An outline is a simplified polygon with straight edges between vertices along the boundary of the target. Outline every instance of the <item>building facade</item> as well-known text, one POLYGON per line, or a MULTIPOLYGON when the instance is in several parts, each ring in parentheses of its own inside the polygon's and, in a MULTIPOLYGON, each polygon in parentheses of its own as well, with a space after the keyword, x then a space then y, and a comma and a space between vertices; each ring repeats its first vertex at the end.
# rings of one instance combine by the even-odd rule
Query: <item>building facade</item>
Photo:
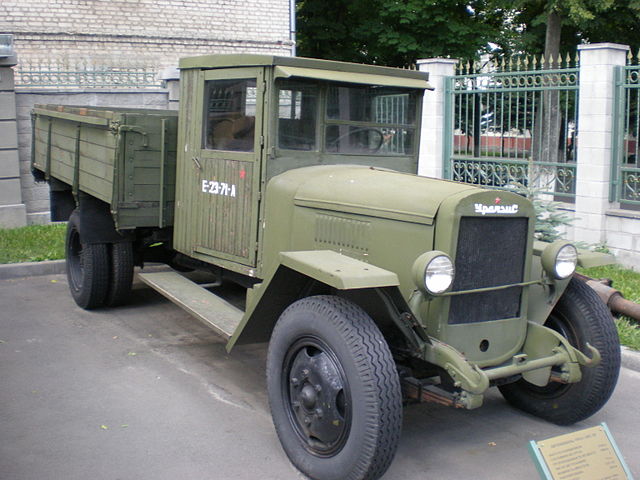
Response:
POLYGON ((119 62, 145 59, 163 67, 175 66, 180 57, 213 53, 235 53, 242 52, 290 55, 293 47, 291 0, 21 0, 3 0, 0 4, 0 32, 13 34, 14 47, 22 64, 45 60, 75 63, 79 59, 119 62))

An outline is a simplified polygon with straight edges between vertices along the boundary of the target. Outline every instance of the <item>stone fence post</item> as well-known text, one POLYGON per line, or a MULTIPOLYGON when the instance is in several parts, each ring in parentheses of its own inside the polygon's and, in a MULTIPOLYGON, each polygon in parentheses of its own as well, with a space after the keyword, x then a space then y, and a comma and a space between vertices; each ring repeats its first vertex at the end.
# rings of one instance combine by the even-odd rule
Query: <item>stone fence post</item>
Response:
MULTIPOLYGON (((0 228, 12 228, 26 225, 26 208, 22 201, 19 168, 17 131, 16 108, 13 66, 17 64, 16 56, 12 51, 5 55, 0 55, 0 228)), ((6 51, 9 47, 4 45, 6 51)))
MULTIPOLYGON (((443 155, 444 150, 445 110, 445 78, 455 75, 455 67, 459 60, 439 58, 417 60, 418 69, 429 73, 429 82, 434 90, 425 92, 423 105, 421 135, 420 150, 418 164, 418 174, 442 179, 444 162, 443 155)), ((452 122, 454 118, 448 120, 452 122)))
POLYGON ((629 47, 625 45, 603 43, 577 46, 580 53, 580 88, 578 125, 577 172, 575 210, 574 239, 595 245, 607 242, 606 221, 606 212, 611 207, 609 201, 610 175, 612 156, 612 137, 614 90, 614 67, 624 65, 629 47))
POLYGON ((163 87, 168 90, 168 109, 177 110, 179 109, 180 90, 180 82, 179 84, 180 74, 179 69, 175 67, 167 67, 160 74, 160 78, 163 83, 163 87))

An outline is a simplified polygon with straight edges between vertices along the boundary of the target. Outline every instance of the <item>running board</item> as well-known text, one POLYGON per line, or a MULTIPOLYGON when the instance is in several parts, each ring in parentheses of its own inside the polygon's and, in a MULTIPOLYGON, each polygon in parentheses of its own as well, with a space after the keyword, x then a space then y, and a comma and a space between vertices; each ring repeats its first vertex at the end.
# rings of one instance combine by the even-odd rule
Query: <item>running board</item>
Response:
POLYGON ((226 340, 230 338, 241 321, 244 312, 213 293, 193 282, 176 272, 164 272, 138 273, 139 277, 142 281, 210 327, 226 340))

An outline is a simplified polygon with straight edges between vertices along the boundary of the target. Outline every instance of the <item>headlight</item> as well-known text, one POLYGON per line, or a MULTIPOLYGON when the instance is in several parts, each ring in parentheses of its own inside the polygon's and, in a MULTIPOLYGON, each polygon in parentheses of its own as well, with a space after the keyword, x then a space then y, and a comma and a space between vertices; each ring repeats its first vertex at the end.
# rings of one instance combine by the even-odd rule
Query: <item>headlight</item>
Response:
POLYGON ((542 264, 545 271, 555 279, 565 279, 571 276, 575 271, 578 259, 577 249, 573 245, 563 241, 557 241, 546 247, 542 254, 542 264))
POLYGON ((573 274, 576 268, 577 262, 577 249, 572 245, 566 245, 561 248, 556 257, 555 270, 556 273, 559 278, 566 278, 573 274))
POLYGON ((445 292, 451 287, 454 277, 454 267, 452 261, 445 253, 438 251, 432 251, 423 254, 416 259, 413 266, 413 279, 417 287, 429 294, 440 294, 445 292))

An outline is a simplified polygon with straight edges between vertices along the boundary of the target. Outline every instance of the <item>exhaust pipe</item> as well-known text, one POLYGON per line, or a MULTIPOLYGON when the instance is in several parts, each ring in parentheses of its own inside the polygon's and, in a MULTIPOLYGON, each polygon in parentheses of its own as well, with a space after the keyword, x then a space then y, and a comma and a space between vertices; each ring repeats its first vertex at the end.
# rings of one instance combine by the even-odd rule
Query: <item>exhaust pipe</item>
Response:
POLYGON ((622 314, 632 318, 636 321, 640 321, 640 305, 624 298, 621 292, 613 288, 605 283, 583 275, 576 273, 573 275, 584 282, 592 288, 613 313, 622 314))

